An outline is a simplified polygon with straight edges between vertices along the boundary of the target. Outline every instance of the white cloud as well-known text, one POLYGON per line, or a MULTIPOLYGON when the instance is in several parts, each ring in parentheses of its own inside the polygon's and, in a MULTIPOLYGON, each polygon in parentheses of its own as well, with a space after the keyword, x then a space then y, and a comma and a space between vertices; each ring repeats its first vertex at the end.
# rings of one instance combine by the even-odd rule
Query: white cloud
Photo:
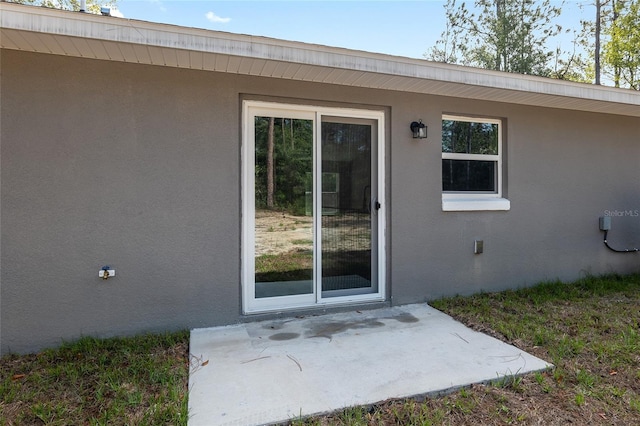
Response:
POLYGON ((227 23, 232 20, 230 19, 232 18, 225 18, 218 16, 214 13, 214 12, 210 11, 205 14, 207 20, 208 20, 213 23, 227 23))

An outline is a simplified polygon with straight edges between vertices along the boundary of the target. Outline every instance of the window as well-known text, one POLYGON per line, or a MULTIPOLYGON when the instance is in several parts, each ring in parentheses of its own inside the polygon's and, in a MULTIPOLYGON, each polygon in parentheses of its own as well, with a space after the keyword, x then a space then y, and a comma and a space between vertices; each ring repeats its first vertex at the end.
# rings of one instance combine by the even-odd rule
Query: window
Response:
POLYGON ((442 121, 442 190, 443 210, 451 211, 470 210, 509 210, 510 202, 502 197, 502 125, 501 120, 444 115, 442 121))

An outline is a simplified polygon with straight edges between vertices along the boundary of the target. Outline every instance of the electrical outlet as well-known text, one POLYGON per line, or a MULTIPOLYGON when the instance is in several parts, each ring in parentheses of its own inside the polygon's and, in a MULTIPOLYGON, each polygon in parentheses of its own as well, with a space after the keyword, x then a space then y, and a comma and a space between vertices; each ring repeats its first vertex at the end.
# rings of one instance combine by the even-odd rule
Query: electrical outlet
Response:
POLYGON ((110 269, 106 270, 101 269, 99 272, 99 278, 105 278, 105 273, 109 275, 106 275, 107 278, 114 277, 116 273, 114 269, 110 269))

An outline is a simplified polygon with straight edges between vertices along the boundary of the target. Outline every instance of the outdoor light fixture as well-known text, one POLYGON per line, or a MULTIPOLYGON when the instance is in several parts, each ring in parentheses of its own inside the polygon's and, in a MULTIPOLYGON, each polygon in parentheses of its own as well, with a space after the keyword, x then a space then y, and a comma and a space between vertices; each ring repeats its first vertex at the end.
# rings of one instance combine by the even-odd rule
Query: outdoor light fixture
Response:
POLYGON ((422 124, 422 120, 417 121, 419 122, 415 122, 415 121, 410 124, 410 128, 414 138, 422 139, 427 138, 427 127, 423 122, 422 124))

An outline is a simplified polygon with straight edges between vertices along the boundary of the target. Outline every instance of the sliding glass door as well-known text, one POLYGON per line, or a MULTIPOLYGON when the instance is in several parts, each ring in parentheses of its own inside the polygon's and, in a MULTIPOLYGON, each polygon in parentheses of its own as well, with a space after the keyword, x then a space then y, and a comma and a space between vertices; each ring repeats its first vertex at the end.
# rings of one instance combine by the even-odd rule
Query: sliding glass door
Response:
POLYGON ((384 257, 382 192, 383 170, 382 112, 318 108, 245 101, 243 135, 243 304, 245 312, 258 312, 333 303, 344 303, 384 299, 384 257))

